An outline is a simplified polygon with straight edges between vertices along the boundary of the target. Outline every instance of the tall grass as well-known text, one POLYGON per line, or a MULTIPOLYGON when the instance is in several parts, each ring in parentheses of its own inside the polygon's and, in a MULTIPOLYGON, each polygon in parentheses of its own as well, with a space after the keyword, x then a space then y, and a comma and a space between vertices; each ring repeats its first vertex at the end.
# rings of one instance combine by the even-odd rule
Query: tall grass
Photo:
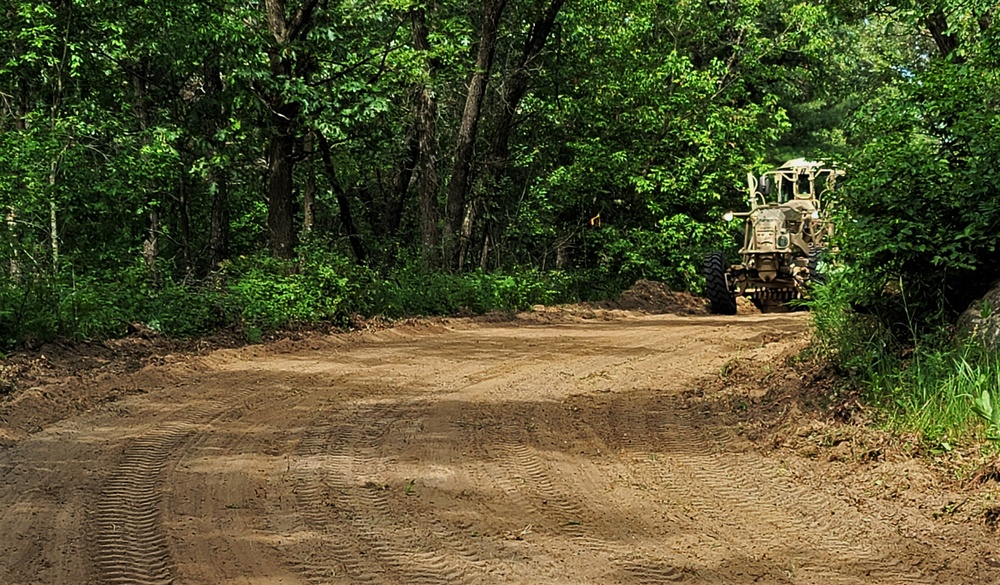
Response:
POLYGON ((984 393, 987 406, 1000 405, 1000 353, 973 342, 960 340, 949 329, 942 327, 930 332, 916 326, 910 313, 905 310, 905 296, 899 300, 904 308, 902 322, 894 322, 883 315, 861 313, 850 306, 851 274, 845 272, 832 276, 828 285, 817 287, 810 302, 815 334, 814 346, 818 353, 831 361, 861 393, 879 425, 891 431, 917 435, 926 446, 946 446, 996 435, 1000 430, 989 420, 990 409, 983 409, 984 393))
POLYGON ((895 367, 876 370, 870 379, 868 393, 873 402, 884 414, 883 423, 891 429, 918 433, 924 441, 933 444, 948 444, 994 432, 984 425, 974 408, 985 391, 991 403, 996 403, 1000 386, 1000 362, 995 354, 976 347, 967 346, 948 349, 929 349, 917 347, 909 359, 900 361, 895 367))

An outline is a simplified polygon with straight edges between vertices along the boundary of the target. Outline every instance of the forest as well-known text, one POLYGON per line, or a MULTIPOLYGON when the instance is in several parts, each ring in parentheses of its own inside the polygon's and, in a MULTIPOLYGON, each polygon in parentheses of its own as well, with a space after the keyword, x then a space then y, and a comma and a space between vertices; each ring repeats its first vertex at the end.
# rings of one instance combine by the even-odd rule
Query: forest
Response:
MULTIPOLYGON (((838 270, 812 300, 819 348, 893 405, 897 390, 938 371, 945 383, 964 367, 1000 379, 992 354, 952 343, 955 317, 988 290, 998 274, 1000 150, 996 4, 980 0, 847 1, 743 0, 484 0, 464 3, 403 0, 180 0, 6 0, 0 30, 0 206, 4 218, 0 251, 0 349, 6 351, 54 339, 97 339, 125 334, 135 324, 170 335, 196 335, 229 327, 253 341, 274 328, 322 322, 345 323, 355 314, 394 317, 523 308, 532 304, 606 297, 645 277, 698 293, 702 258, 713 249, 735 254, 740 240, 721 215, 745 206, 745 176, 799 156, 822 160, 848 170, 836 201, 838 270)), ((934 420, 926 395, 906 412, 934 420)), ((988 399, 976 407, 991 417, 988 399)))

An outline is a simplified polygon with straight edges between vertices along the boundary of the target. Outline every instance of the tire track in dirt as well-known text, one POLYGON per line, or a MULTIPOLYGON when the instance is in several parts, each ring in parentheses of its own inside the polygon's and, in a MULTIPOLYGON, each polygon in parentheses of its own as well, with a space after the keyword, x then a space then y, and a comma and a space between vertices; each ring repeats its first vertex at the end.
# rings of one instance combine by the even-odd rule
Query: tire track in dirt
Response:
POLYGON ((647 563, 619 562, 617 564, 628 577, 629 583, 637 583, 641 585, 651 585, 668 582, 678 582, 686 580, 691 576, 691 573, 682 569, 669 565, 655 565, 647 563))
MULTIPOLYGON (((580 494, 573 495, 560 487, 553 480, 547 463, 540 459, 533 448, 519 441, 514 430, 507 429, 497 440, 496 448, 499 454, 490 480, 500 486, 510 500, 524 509, 525 517, 534 519, 522 529, 523 535, 542 530, 571 540, 574 546, 596 554, 609 556, 619 551, 600 538, 592 537, 590 533, 594 513, 578 503, 580 494)), ((595 493, 600 492, 595 485, 577 485, 580 492, 595 493)))
MULTIPOLYGON (((562 452, 553 453, 541 447, 554 439, 543 429, 527 430, 506 426, 493 438, 503 454, 494 473, 494 480, 503 485, 509 497, 522 502, 527 512, 536 519, 538 527, 568 541, 568 549, 585 551, 591 559, 600 558, 607 568, 601 578, 603 582, 658 583, 686 580, 694 574, 681 557, 669 548, 658 547, 658 553, 649 558, 638 558, 632 544, 609 537, 616 529, 608 524, 627 523, 635 532, 635 537, 649 541, 670 540, 672 535, 695 529, 693 525, 678 517, 662 518, 655 525, 647 523, 614 500, 609 491, 620 468, 614 456, 607 457, 605 465, 598 467, 593 461, 563 460, 562 452), (572 472, 567 474, 567 466, 573 466, 572 472)), ((590 452, 612 454, 614 449, 594 428, 594 422, 582 417, 572 420, 548 420, 553 426, 561 429, 574 428, 574 449, 587 448, 590 452)), ((727 580, 705 570, 697 575, 706 582, 723 583, 727 580)))
MULTIPOLYGON (((292 549, 293 567, 311 583, 344 582, 378 583, 384 581, 398 581, 398 576, 377 558, 360 553, 356 535, 350 529, 352 511, 343 507, 339 492, 349 488, 341 478, 352 466, 350 454, 343 452, 344 445, 355 444, 361 440, 366 429, 348 420, 364 421, 360 412, 356 415, 332 422, 324 422, 322 417, 311 421, 294 455, 296 462, 292 470, 297 514, 314 543, 305 550, 292 549), (315 552, 317 548, 328 551, 329 555, 315 552), (344 574, 338 574, 335 567, 342 567, 344 574)), ((385 432, 392 420, 384 424, 379 432, 385 432)), ((325 414, 325 407, 319 410, 325 414)))
POLYGON ((668 440, 678 445, 690 445, 692 450, 678 449, 672 462, 683 466, 687 472, 710 490, 719 495, 725 506, 756 523, 769 526, 786 542, 805 542, 813 552, 823 551, 827 560, 851 569, 852 575, 844 575, 818 564, 811 554, 797 568, 829 581, 856 581, 858 576, 885 581, 908 583, 933 583, 901 566, 899 571, 892 569, 899 561, 880 552, 877 544, 895 541, 888 535, 875 533, 869 530, 863 517, 854 509, 817 491, 794 487, 779 477, 771 464, 755 453, 716 453, 712 439, 691 431, 689 426, 677 421, 669 425, 668 440))
MULTIPOLYGON (((591 453, 612 452, 607 444, 584 418, 573 418, 559 402, 552 402, 548 408, 537 412, 542 421, 527 419, 520 424, 502 423, 483 432, 477 441, 495 455, 490 457, 491 464, 477 484, 499 486, 512 507, 521 510, 524 526, 517 538, 528 540, 532 532, 541 532, 564 541, 566 550, 585 551, 590 559, 600 558, 608 568, 601 580, 614 580, 615 571, 625 574, 630 582, 666 582, 684 579, 690 572, 669 562, 641 565, 626 563, 620 560, 630 557, 630 546, 607 539, 609 516, 619 522, 630 514, 606 495, 611 479, 590 461, 582 462, 578 459, 562 461, 561 452, 545 449, 541 445, 561 443, 547 428, 573 429, 571 442, 578 447, 583 446, 591 453), (574 468, 571 474, 564 473, 568 464, 574 468)), ((518 388, 549 384, 551 391, 578 392, 580 384, 593 386, 663 356, 658 351, 644 350, 634 355, 625 356, 602 354, 579 357, 564 356, 511 371, 511 375, 489 380, 488 389, 480 382, 467 389, 465 394, 488 395, 498 390, 518 393, 518 388)), ((660 526, 660 531, 669 530, 670 526, 660 526)), ((490 418, 502 419, 502 413, 490 418)))
POLYGON ((160 526, 161 476, 171 453, 195 427, 193 421, 211 412, 207 409, 188 413, 187 420, 169 423, 134 440, 125 448, 124 455, 116 470, 103 487, 101 497, 94 509, 92 525, 96 530, 94 541, 97 548, 94 561, 102 583, 134 583, 142 585, 162 585, 172 583, 173 577, 167 539, 160 526))
MULTIPOLYGON (((400 522, 400 516, 395 514, 385 487, 379 480, 372 481, 371 470, 377 469, 381 459, 378 454, 378 446, 392 428, 387 423, 383 432, 368 433, 358 442, 350 442, 356 446, 351 456, 349 468, 333 475, 335 488, 340 492, 345 508, 364 512, 353 516, 354 525, 364 540, 368 541, 380 559, 404 577, 402 583, 447 584, 481 583, 479 571, 482 562, 465 547, 455 545, 450 531, 433 532, 400 522), (395 521, 398 527, 391 531, 385 531, 395 521), (367 475, 368 481, 360 482, 367 475)), ((420 410, 401 404, 395 404, 388 414, 392 424, 404 420, 413 424, 422 418, 420 410)))
POLYGON ((94 564, 101 581, 108 584, 167 585, 174 582, 174 578, 167 536, 162 527, 161 512, 163 476, 169 459, 180 459, 206 425, 227 413, 238 413, 253 409, 253 390, 245 390, 229 396, 232 407, 221 401, 215 401, 192 408, 178 410, 166 417, 173 420, 129 442, 124 448, 120 463, 102 488, 101 496, 91 512, 95 547, 94 564))
POLYGON ((268 487, 263 472, 269 467, 278 469, 276 447, 288 441, 295 429, 276 420, 261 422, 259 417, 292 412, 303 398, 304 391, 296 387, 279 383, 262 383, 256 372, 230 373, 203 381, 207 396, 214 396, 220 405, 203 423, 199 423, 174 449, 163 483, 171 487, 162 506, 175 563, 175 580, 184 583, 220 582, 253 575, 255 571, 285 573, 282 561, 255 547, 263 538, 260 529, 260 507, 266 502, 268 487), (225 392, 229 385, 245 388, 237 393, 225 392))
POLYGON ((342 566, 349 582, 396 583, 459 584, 480 582, 479 570, 483 563, 472 550, 461 542, 454 530, 436 522, 422 529, 412 526, 395 510, 388 496, 388 486, 378 473, 384 459, 379 453, 379 446, 401 420, 415 421, 421 417, 418 408, 396 401, 383 401, 358 408, 330 423, 314 421, 296 453, 297 463, 293 472, 297 486, 295 490, 299 511, 308 529, 322 541, 333 554, 320 557, 313 548, 309 556, 296 561, 295 566, 310 582, 323 583, 340 576, 331 573, 331 565, 342 566))
MULTIPOLYGON (((310 582, 341 582, 345 580, 375 582, 389 581, 404 583, 412 580, 397 569, 405 563, 396 557, 394 564, 381 561, 381 556, 392 556, 392 551, 373 534, 374 526, 390 524, 395 520, 379 496, 376 481, 359 488, 356 471, 372 470, 380 460, 374 453, 376 445, 391 429, 401 407, 391 400, 359 407, 357 400, 379 395, 399 384, 395 376, 380 377, 362 369, 359 377, 352 370, 365 365, 349 363, 347 371, 322 359, 322 354, 311 348, 305 355, 276 358, 282 367, 306 376, 297 380, 293 389, 286 386, 277 389, 259 366, 244 367, 241 363, 235 364, 235 372, 254 380, 268 382, 268 393, 284 396, 285 405, 277 410, 312 411, 311 420, 284 441, 299 445, 289 454, 297 463, 293 474, 296 528, 281 531, 276 546, 285 558, 292 558, 292 568, 310 582), (332 388, 351 388, 348 398, 324 398, 332 388), (367 529, 358 518, 371 516, 373 510, 379 511, 367 529), (362 451, 345 447, 349 445, 367 447, 362 451), (377 385, 367 392, 363 388, 373 382, 377 385), (303 403, 291 402, 297 395, 303 403), (349 492, 361 489, 360 496, 349 492), (332 380, 327 374, 337 371, 332 380), (309 546, 321 541, 323 546, 309 546)), ((434 520, 425 527, 426 534, 408 544, 421 564, 431 566, 432 576, 417 579, 428 582, 442 582, 438 575, 457 572, 422 552, 430 541, 445 543, 440 548, 469 566, 478 567, 482 562, 453 527, 434 520)), ((211 460, 224 463, 234 449, 241 449, 240 436, 243 440, 269 418, 258 405, 247 403, 226 410, 227 421, 245 428, 240 434, 227 437, 228 442, 213 441, 211 460), (259 422, 247 429, 240 419, 245 415, 259 422)), ((453 369, 430 389, 469 375, 470 367, 453 369)), ((407 350, 412 344, 411 336, 393 335, 406 343, 394 343, 394 351, 407 350)), ((373 343, 368 358, 379 363, 378 353, 386 351, 382 343, 373 343)), ((189 450, 205 440, 203 436, 188 443, 189 450)), ((479 365, 472 369, 477 373, 490 368, 479 365)), ((214 544, 226 547, 226 543, 215 539, 214 544)), ((266 402, 278 406, 275 397, 266 402)), ((217 360, 225 367, 226 360, 217 360)))
POLYGON ((159 529, 160 509, 160 496, 157 486, 169 452, 191 430, 191 426, 178 424, 166 427, 133 442, 113 478, 105 486, 103 496, 97 505, 93 524, 97 530, 95 563, 104 583, 135 583, 143 585, 161 585, 173 582, 166 536, 159 529))
MULTIPOLYGON (((567 551, 586 551, 589 559, 603 558, 605 581, 664 582, 687 578, 692 573, 676 555, 648 560, 645 564, 627 561, 633 557, 629 545, 606 538, 617 530, 609 524, 637 520, 607 495, 615 476, 578 457, 566 458, 564 440, 566 429, 572 429, 571 443, 598 454, 613 451, 585 419, 575 419, 559 405, 566 397, 609 391, 612 383, 642 370, 690 367, 692 355, 702 351, 697 339, 683 339, 666 350, 658 349, 643 339, 629 340, 629 345, 609 351, 578 341, 582 336, 573 329, 556 335, 555 351, 529 362, 508 360, 506 367, 487 369, 492 375, 466 378, 469 384, 453 393, 456 398, 473 404, 502 397, 508 407, 524 399, 539 400, 538 392, 556 398, 540 417, 553 417, 558 420, 535 420, 528 411, 514 416, 523 419, 522 424, 485 424, 476 440, 492 465, 474 472, 476 485, 496 485, 522 523, 512 528, 515 539, 529 541, 532 531, 556 538, 567 551), (564 433, 560 436, 546 431, 550 424, 564 433)), ((644 533, 648 536, 681 530, 672 522, 644 533)), ((489 414, 488 410, 478 415, 485 420, 503 420, 504 413, 489 414)))
POLYGON ((696 422, 677 415, 683 412, 683 405, 673 404, 671 408, 630 411, 626 426, 662 448, 656 451, 632 451, 636 461, 643 461, 660 484, 672 494, 674 499, 694 512, 699 525, 715 533, 742 557, 767 565, 772 563, 767 556, 777 549, 782 566, 771 566, 771 578, 784 572, 786 578, 794 582, 802 578, 834 583, 884 582, 931 583, 904 567, 893 570, 898 561, 878 552, 876 542, 885 542, 886 535, 868 531, 862 518, 849 506, 811 491, 793 487, 776 475, 774 469, 756 454, 726 452, 728 434, 720 432, 716 437, 699 430, 696 422))

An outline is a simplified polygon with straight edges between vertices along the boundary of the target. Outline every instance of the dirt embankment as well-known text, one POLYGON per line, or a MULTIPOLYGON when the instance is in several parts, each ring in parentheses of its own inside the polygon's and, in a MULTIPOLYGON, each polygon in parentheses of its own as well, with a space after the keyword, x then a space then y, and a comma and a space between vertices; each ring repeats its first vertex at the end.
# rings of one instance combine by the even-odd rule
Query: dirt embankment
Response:
POLYGON ((665 583, 988 583, 1000 580, 989 506, 995 484, 945 482, 933 467, 883 451, 836 421, 851 410, 816 389, 823 376, 789 366, 786 358, 807 340, 806 314, 739 316, 650 314, 599 307, 526 313, 506 320, 414 321, 389 329, 338 335, 305 335, 260 346, 157 356, 138 369, 113 370, 19 390, 1 407, 9 446, 0 453, 0 583, 235 583, 665 583), (61 405, 71 396, 82 396, 77 413, 61 405))

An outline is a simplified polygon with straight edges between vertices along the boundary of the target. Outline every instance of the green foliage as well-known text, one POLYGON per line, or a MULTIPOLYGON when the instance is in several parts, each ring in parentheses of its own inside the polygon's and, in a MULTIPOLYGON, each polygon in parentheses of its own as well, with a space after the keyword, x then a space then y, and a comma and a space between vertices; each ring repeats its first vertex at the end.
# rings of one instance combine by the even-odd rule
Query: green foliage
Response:
POLYGON ((18 283, 7 282, 0 287, 0 348, 9 349, 26 342, 33 344, 58 339, 99 339, 126 335, 133 323, 170 336, 201 335, 224 327, 241 332, 250 341, 258 341, 264 332, 322 324, 345 325, 354 314, 397 318, 420 315, 478 314, 487 312, 523 310, 535 304, 549 304, 580 299, 580 293, 593 288, 583 275, 525 269, 499 273, 424 273, 415 268, 402 269, 388 279, 352 263, 345 257, 307 248, 295 262, 278 261, 263 255, 230 260, 205 284, 187 284, 167 278, 153 284, 144 268, 138 265, 116 273, 77 276, 71 270, 57 278, 18 283))
POLYGON ((1000 144, 995 139, 999 123, 993 106, 997 103, 996 29, 975 5, 948 3, 924 6, 908 5, 904 9, 862 18, 852 28, 871 57, 857 63, 872 66, 873 87, 851 96, 853 115, 844 129, 847 176, 836 198, 838 262, 848 267, 817 291, 812 303, 818 343, 862 389, 888 426, 918 432, 928 444, 951 441, 979 430, 977 415, 996 434, 994 421, 1000 363, 995 352, 957 342, 953 328, 957 315, 984 294, 1000 273, 996 251, 1000 242, 1000 144), (926 35, 931 9, 946 15, 948 30, 926 35), (876 47, 870 39, 884 39, 876 47), (886 42, 886 37, 906 42, 886 42))
POLYGON ((990 438, 1000 429, 993 424, 1000 411, 990 406, 1000 400, 1000 354, 972 344, 960 345, 943 331, 925 332, 914 319, 895 326, 887 325, 879 315, 858 313, 851 308, 851 300, 857 293, 854 289, 861 283, 854 268, 831 273, 829 284, 814 288, 809 304, 815 329, 814 347, 837 366, 847 377, 849 382, 861 388, 866 402, 874 408, 879 423, 892 430, 916 434, 927 447, 934 448, 942 443, 955 444, 975 436, 990 438), (985 437, 979 419, 986 421, 985 437), (907 332, 902 339, 897 335, 899 331, 907 332))
POLYGON ((100 275, 76 275, 72 265, 54 278, 37 277, 20 283, 10 282, 0 288, 0 344, 7 349, 25 341, 40 342, 56 339, 97 339, 122 336, 134 322, 156 331, 177 336, 184 336, 207 333, 224 324, 219 308, 220 295, 215 291, 184 285, 169 279, 154 287, 141 267, 129 268, 119 272, 100 275))
POLYGON ((501 273, 486 273, 479 271, 461 274, 441 273, 424 273, 414 268, 408 268, 395 273, 392 278, 375 280, 369 287, 367 304, 373 312, 391 317, 418 315, 440 315, 521 310, 536 304, 549 304, 578 300, 576 288, 580 286, 579 277, 560 272, 543 272, 531 269, 501 273))
MULTIPOLYGON (((849 157, 850 169, 837 203, 842 213, 839 236, 845 262, 857 267, 857 277, 866 281, 852 302, 878 313, 886 324, 910 320, 924 333, 947 324, 974 299, 982 295, 1000 273, 996 252, 1000 241, 1000 200, 997 196, 1000 179, 1000 144, 994 139, 1000 124, 993 107, 1000 84, 995 74, 994 29, 966 29, 957 23, 976 22, 965 6, 956 6, 949 18, 955 27, 956 52, 934 58, 932 53, 897 64, 898 76, 878 91, 870 93, 848 128, 848 140, 856 147, 849 157)), ((919 26, 902 18, 895 26, 919 26)))
POLYGON ((265 330, 322 322, 344 323, 350 312, 359 309, 353 300, 358 294, 358 284, 348 264, 339 258, 336 262, 326 262, 327 258, 304 257, 300 262, 286 262, 263 256, 233 260, 223 266, 221 277, 228 282, 225 292, 225 305, 235 322, 242 328, 255 328, 265 330))
POLYGON ((700 290, 702 283, 701 268, 706 254, 713 250, 734 248, 735 241, 724 222, 705 223, 697 221, 685 214, 677 214, 659 221, 656 230, 631 229, 623 230, 610 226, 589 234, 589 242, 599 251, 597 265, 602 272, 625 286, 641 278, 663 281, 677 290, 700 290))
MULTIPOLYGON (((994 441, 1000 441, 1000 408, 993 407, 993 401, 990 388, 986 387, 981 390, 981 394, 977 396, 973 395, 972 412, 987 424, 989 435, 987 438, 994 441)), ((981 383, 974 383, 973 386, 977 390, 985 385, 981 383)), ((978 375, 973 382, 983 382, 978 375)), ((972 369, 966 361, 965 365, 967 370, 972 369)), ((997 380, 992 380, 995 389, 997 380)))

